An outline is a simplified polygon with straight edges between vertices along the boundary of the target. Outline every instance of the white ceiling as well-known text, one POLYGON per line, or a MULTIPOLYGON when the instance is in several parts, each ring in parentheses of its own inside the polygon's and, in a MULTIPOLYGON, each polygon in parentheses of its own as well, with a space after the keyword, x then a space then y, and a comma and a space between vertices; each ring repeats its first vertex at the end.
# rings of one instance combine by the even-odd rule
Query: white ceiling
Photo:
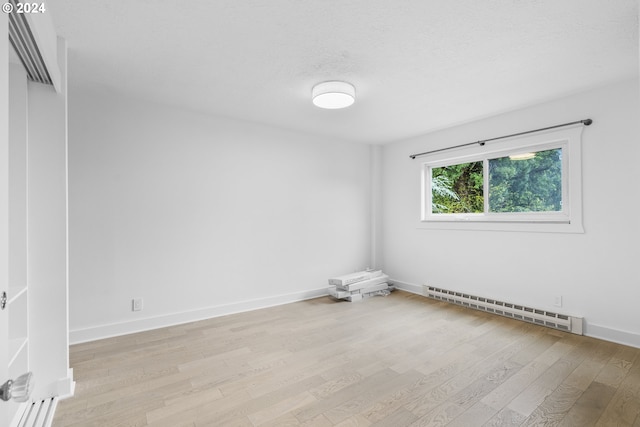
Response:
POLYGON ((638 0, 193 0, 57 0, 49 5, 59 34, 67 39, 69 48, 70 85, 78 87, 89 84, 180 107, 282 127, 370 143, 384 143, 528 105, 633 76, 638 73, 638 0), (357 102, 346 110, 321 110, 311 104, 310 95, 313 84, 333 79, 349 81, 356 86, 357 102))

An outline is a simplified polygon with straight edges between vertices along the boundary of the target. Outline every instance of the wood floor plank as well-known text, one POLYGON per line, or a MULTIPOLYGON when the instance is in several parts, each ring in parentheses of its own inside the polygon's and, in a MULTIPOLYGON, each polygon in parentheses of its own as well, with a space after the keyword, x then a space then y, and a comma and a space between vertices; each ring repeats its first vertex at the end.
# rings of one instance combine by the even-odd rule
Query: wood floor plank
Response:
POLYGON ((488 421, 481 426, 484 427, 512 427, 521 426, 525 419, 525 417, 521 414, 508 408, 504 408, 488 421))
POLYGON ((612 387, 617 388, 627 375, 633 362, 631 362, 613 357, 609 362, 601 371, 595 380, 601 383, 612 387))
MULTIPOLYGON (((271 393, 239 403, 230 409, 220 411, 214 403, 206 410, 200 413, 198 419, 217 418, 221 423, 228 422, 238 417, 244 417, 262 410, 276 406, 288 399, 303 393, 307 390, 316 386, 323 382, 322 377, 317 376, 306 379, 294 384, 289 385, 271 393)), ((303 407, 314 405, 311 403, 303 407)))
POLYGON ((398 390, 406 387, 421 376, 416 371, 409 371, 400 375, 395 375, 387 381, 381 381, 368 387, 359 393, 343 400, 340 404, 324 412, 324 414, 331 422, 338 423, 349 417, 359 413, 370 404, 371 401, 376 401, 398 390))
POLYGON ((461 427, 478 426, 482 425, 496 415, 495 409, 478 401, 477 403, 473 405, 467 410, 462 413, 446 425, 449 427, 461 427))
POLYGON ((206 404, 211 404, 215 405, 215 402, 223 397, 221 393, 218 389, 214 388, 213 389, 203 390, 190 390, 186 393, 182 393, 177 396, 173 395, 169 396, 164 399, 164 406, 155 410, 147 412, 147 421, 152 422, 161 419, 176 412, 183 412, 189 409, 197 407, 206 404))
POLYGON ((623 425, 633 425, 636 420, 640 421, 640 354, 636 353, 636 357, 631 361, 632 365, 627 376, 623 380, 598 421, 595 425, 604 427, 617 422, 623 425))
POLYGON ((347 387, 362 381, 363 375, 355 371, 345 372, 346 374, 333 380, 328 381, 315 388, 310 390, 310 393, 318 399, 323 399, 346 387, 347 387))
POLYGON ((524 422, 522 426, 537 426, 541 425, 550 426, 558 426, 566 414, 587 389, 602 370, 605 364, 601 357, 588 357, 588 353, 581 353, 576 351, 571 353, 571 358, 577 362, 582 361, 578 367, 549 395, 543 401, 531 414, 524 422))
POLYGON ((446 402, 435 407, 435 408, 423 415, 418 419, 409 425, 411 427, 421 427, 425 426, 436 427, 444 426, 450 423, 464 411, 460 406, 447 400, 446 402))
POLYGON ((307 420, 316 416, 327 412, 341 405, 355 396, 359 396, 370 389, 385 383, 397 377, 397 373, 389 369, 385 369, 373 375, 366 377, 361 381, 355 384, 338 391, 332 395, 325 399, 320 400, 296 412, 296 416, 303 421, 307 420))
POLYGON ((544 401, 570 374, 577 366, 577 362, 570 360, 562 359, 557 361, 535 381, 509 403, 508 407, 526 417, 530 416, 535 409, 544 402, 544 401))
POLYGON ((334 424, 330 422, 327 418, 322 415, 318 415, 318 416, 304 422, 300 422, 292 413, 287 413, 277 418, 267 422, 261 425, 261 427, 300 427, 298 426, 307 427, 332 427, 334 424))
POLYGON ((555 426, 559 425, 566 414, 580 397, 584 391, 576 387, 562 384, 555 390, 536 408, 532 412, 525 420, 521 426, 555 426))
POLYGON ((600 383, 594 381, 576 402, 568 411, 562 420, 558 425, 565 427, 576 426, 587 427, 595 425, 609 403, 615 392, 613 387, 600 383))
POLYGON ((483 398, 482 402, 492 407, 498 411, 502 409, 540 377, 545 372, 550 368, 551 364, 559 360, 562 355, 567 353, 572 347, 560 342, 556 342, 536 357, 510 378, 483 398))
POLYGON ((284 427, 288 426, 343 427, 445 425, 453 427, 543 425, 590 426, 640 426, 640 349, 558 331, 397 291, 385 298, 371 298, 359 303, 337 302, 326 297, 71 346, 70 361, 77 384, 75 397, 60 402, 53 427, 131 426, 136 427, 284 427))
POLYGON ((305 406, 318 400, 306 390, 305 392, 288 398, 274 405, 259 410, 253 413, 248 415, 249 420, 253 423, 254 426, 259 426, 290 413, 298 408, 305 406))
POLYGON ((371 425, 374 427, 388 427, 407 426, 412 424, 417 418, 414 414, 404 408, 400 408, 388 416, 377 422, 371 425))
POLYGON ((494 389, 521 368, 521 365, 508 361, 503 365, 495 364, 493 369, 487 372, 485 376, 476 380, 468 386, 453 395, 447 400, 422 416, 412 426, 431 425, 447 425, 452 422, 464 412, 480 401, 488 392, 494 389))
POLYGON ((371 426, 371 423, 366 419, 360 416, 355 416, 343 421, 343 422, 336 424, 335 423, 335 427, 367 427, 371 426))

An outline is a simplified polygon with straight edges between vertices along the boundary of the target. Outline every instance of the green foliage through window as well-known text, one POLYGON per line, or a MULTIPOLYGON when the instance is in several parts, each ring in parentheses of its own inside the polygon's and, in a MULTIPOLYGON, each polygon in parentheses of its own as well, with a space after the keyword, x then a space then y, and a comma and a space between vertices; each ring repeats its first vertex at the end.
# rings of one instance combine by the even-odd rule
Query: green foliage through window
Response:
POLYGON ((489 212, 557 212, 562 210, 562 148, 537 152, 533 158, 522 160, 513 160, 509 157, 505 157, 489 160, 489 212))
POLYGON ((483 161, 474 162, 441 167, 432 169, 432 213, 482 213, 484 209, 483 180, 483 161))
POLYGON ((562 148, 528 153, 528 156, 518 159, 509 156, 479 161, 431 168, 432 214, 484 213, 484 164, 488 165, 489 213, 543 212, 562 212, 562 148))

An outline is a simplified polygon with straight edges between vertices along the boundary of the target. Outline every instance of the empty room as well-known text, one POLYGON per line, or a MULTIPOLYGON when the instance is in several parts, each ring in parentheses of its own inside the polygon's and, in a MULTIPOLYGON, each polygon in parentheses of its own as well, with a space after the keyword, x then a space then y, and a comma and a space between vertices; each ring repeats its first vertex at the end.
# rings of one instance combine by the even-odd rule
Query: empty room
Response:
POLYGON ((131 0, 3 0, 0 29, 8 35, 0 50, 0 213, 0 427, 231 426, 464 426, 640 426, 640 280, 639 265, 640 52, 638 0, 462 0, 458 1, 306 0, 131 0))

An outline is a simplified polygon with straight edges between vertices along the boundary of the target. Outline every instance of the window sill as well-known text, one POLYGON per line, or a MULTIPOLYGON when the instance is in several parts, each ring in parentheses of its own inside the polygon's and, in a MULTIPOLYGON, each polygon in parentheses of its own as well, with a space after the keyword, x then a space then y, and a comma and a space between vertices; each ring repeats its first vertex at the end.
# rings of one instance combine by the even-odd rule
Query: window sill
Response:
POLYGON ((428 230, 461 230, 484 231, 530 232, 555 233, 570 233, 579 234, 584 233, 584 229, 581 223, 573 222, 509 222, 487 221, 474 221, 454 220, 437 220, 419 221, 417 228, 428 230))

